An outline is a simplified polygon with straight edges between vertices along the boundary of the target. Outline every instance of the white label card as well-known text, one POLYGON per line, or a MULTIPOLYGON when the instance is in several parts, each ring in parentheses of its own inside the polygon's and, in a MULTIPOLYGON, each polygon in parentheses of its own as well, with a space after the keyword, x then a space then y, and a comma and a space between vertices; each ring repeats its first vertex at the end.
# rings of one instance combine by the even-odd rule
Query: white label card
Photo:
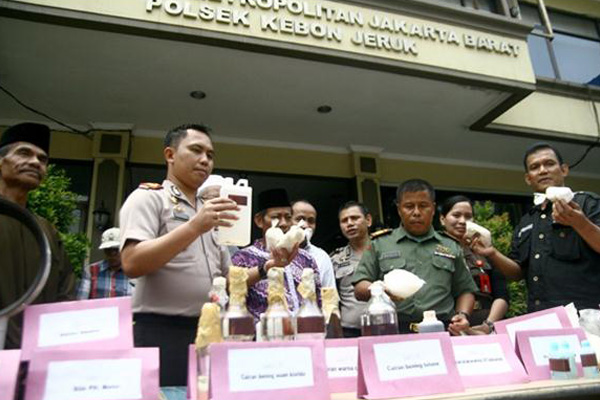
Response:
POLYGON ((550 329, 558 329, 563 328, 557 314, 553 313, 531 318, 523 321, 510 324, 507 324, 506 328, 509 335, 510 339, 513 344, 516 342, 515 336, 517 331, 537 330, 550 329))
POLYGON ((272 390, 293 388, 310 387, 314 386, 312 351, 310 347, 282 347, 278 348, 238 349, 228 349, 229 384, 231 392, 243 392, 272 390))
POLYGON ((111 339, 118 337, 119 333, 119 308, 115 306, 110 307, 91 309, 59 312, 43 314, 40 316, 38 346, 43 347, 57 346, 61 345, 111 339))
POLYGON ((339 378, 356 377, 358 374, 358 346, 348 346, 346 347, 334 347, 326 348, 326 361, 328 372, 328 378, 339 378))
POLYGON ((129 359, 107 360, 98 359, 97 360, 57 361, 49 363, 43 400, 125 400, 142 398, 141 378, 142 374, 142 359, 129 359))
POLYGON ((424 340, 403 342, 374 344, 373 348, 380 381, 386 381, 418 377, 447 374, 447 370, 440 341, 434 339, 432 340, 424 340))
POLYGON ((572 335, 548 336, 530 337, 529 340, 535 364, 539 366, 545 366, 549 365, 549 355, 551 348, 551 343, 554 342, 558 343, 560 351, 562 351, 562 343, 566 342, 569 344, 570 350, 576 354, 576 360, 580 362, 579 352, 580 354, 580 345, 578 336, 574 334, 572 335))
POLYGON ((487 344, 455 345, 453 347, 456 363, 461 376, 471 376, 506 373, 511 371, 510 365, 506 359, 502 346, 498 343, 491 343, 487 344))

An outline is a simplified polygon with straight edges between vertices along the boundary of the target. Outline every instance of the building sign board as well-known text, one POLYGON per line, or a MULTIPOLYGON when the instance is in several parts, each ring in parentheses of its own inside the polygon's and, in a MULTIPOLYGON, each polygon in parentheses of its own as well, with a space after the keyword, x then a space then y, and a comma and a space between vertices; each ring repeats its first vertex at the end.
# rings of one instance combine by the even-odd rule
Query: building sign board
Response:
POLYGON ((324 0, 98 0, 92 2, 81 0, 16 0, 15 2, 33 4, 189 28, 303 45, 424 65, 530 83, 535 83, 535 78, 525 40, 504 36, 451 24, 433 21, 373 8, 362 7, 324 0))

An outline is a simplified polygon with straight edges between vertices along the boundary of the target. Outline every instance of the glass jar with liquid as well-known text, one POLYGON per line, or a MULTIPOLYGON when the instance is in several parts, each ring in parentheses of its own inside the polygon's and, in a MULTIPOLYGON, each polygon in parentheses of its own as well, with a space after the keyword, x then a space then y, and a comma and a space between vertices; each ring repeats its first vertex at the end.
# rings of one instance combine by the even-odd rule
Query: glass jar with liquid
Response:
POLYGON ((398 326, 396 309, 392 302, 388 300, 387 296, 384 291, 384 284, 380 281, 372 283, 369 289, 371 293, 371 297, 367 305, 365 312, 361 317, 361 332, 363 336, 370 336, 391 335, 399 333, 398 326))
POLYGON ((285 295, 284 276, 284 268, 273 267, 269 269, 267 276, 268 280, 268 307, 265 313, 261 317, 262 340, 266 341, 283 340, 293 340, 295 335, 294 319, 288 307, 285 295))

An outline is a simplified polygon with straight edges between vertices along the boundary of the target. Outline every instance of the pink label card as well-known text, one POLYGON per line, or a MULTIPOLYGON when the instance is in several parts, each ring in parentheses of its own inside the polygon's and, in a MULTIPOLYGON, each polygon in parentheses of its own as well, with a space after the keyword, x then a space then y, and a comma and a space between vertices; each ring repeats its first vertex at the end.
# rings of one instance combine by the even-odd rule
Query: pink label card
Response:
POLYGON ((187 396, 186 396, 188 400, 198 400, 197 391, 198 369, 198 363, 196 349, 195 345, 191 344, 188 348, 188 366, 187 389, 187 396))
POLYGON ((22 360, 29 360, 33 352, 38 350, 103 349, 133 349, 133 329, 131 303, 131 297, 119 297, 113 298, 42 304, 30 306, 25 309, 22 348, 22 360))
POLYGON ((496 332, 508 334, 513 346, 516 346, 516 332, 520 331, 546 329, 553 329, 568 328, 573 327, 566 312, 565 307, 561 306, 545 310, 531 313, 521 316, 499 321, 494 324, 496 332))
POLYGON ((444 393, 463 392, 464 388, 456 366, 450 338, 447 333, 431 333, 427 334, 413 334, 371 337, 364 337, 359 339, 359 373, 357 383, 357 394, 359 398, 374 399, 395 397, 416 396, 444 393))
POLYGON ((212 400, 297 400, 301 399, 320 400, 330 400, 323 339, 314 341, 290 341, 272 342, 222 343, 210 345, 210 390, 212 400))
POLYGON ((358 339, 352 339, 331 339, 325 340, 325 352, 330 391, 333 393, 345 393, 356 392, 358 371, 358 339))
POLYGON ((13 399, 15 395, 19 368, 21 355, 21 350, 6 350, 4 351, 0 351, 0 398, 5 399, 13 399))
POLYGON ((576 361, 577 375, 581 377, 583 373, 580 358, 581 341, 586 340, 586 336, 584 332, 581 328, 564 328, 560 329, 521 331, 516 333, 517 347, 517 353, 520 357, 524 365, 531 380, 545 380, 551 378, 549 364, 549 356, 552 342, 556 342, 560 346, 565 342, 569 344, 570 350, 576 354, 576 361))
POLYGON ((80 350, 40 351, 32 353, 26 384, 26 393, 25 400, 124 400, 129 399, 156 400, 159 395, 159 355, 158 348, 138 348, 126 350, 80 350))
POLYGON ((529 382, 529 378, 516 354, 508 336, 504 334, 497 335, 463 336, 451 338, 454 354, 459 373, 466 388, 522 383, 529 382))

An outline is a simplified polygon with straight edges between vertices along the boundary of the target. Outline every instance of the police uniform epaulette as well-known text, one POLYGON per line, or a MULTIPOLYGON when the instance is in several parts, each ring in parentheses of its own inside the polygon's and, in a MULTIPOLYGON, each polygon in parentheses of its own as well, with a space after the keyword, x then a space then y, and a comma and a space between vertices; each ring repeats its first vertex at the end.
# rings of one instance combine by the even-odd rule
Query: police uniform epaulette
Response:
POLYGON ((340 253, 344 250, 345 247, 341 247, 337 248, 330 253, 329 256, 332 257, 340 253))
POLYGON ((370 238, 372 240, 376 239, 389 234, 394 230, 390 228, 384 228, 386 229, 381 229, 371 233, 370 238))
POLYGON ((144 182, 139 184, 138 188, 148 190, 158 190, 163 188, 161 184, 148 182, 144 182))

